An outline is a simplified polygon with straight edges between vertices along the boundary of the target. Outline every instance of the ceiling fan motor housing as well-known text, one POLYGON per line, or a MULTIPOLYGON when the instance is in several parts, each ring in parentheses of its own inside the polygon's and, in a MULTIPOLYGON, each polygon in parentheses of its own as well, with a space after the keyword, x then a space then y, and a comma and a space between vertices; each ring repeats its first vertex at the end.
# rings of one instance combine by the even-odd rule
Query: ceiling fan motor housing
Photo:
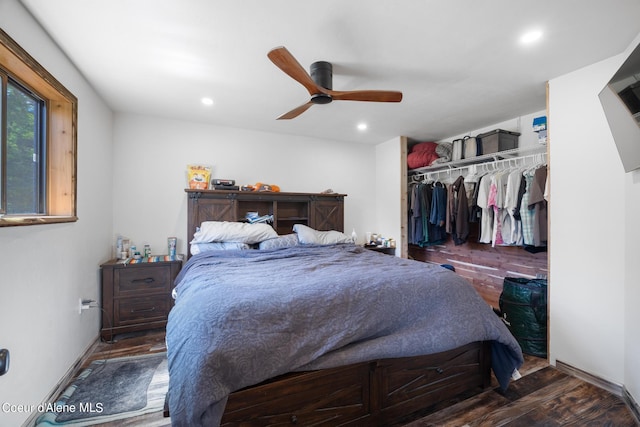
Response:
MULTIPOLYGON (((332 64, 325 61, 317 61, 310 65, 310 75, 312 79, 317 85, 329 90, 332 90, 332 64)), ((326 104, 331 102, 332 100, 331 96, 323 93, 312 94, 311 101, 315 104, 326 104)))

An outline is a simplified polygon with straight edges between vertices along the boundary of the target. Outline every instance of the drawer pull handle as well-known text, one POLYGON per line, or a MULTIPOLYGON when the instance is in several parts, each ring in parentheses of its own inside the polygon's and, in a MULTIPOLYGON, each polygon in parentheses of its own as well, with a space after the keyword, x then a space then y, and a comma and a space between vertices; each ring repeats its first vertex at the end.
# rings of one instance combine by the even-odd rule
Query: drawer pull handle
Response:
POLYGON ((441 367, 438 367, 437 366, 436 371, 438 374, 442 374, 444 371, 441 367))
POLYGON ((148 309, 144 309, 140 310, 131 309, 131 313, 136 313, 151 312, 155 311, 156 307, 155 306, 153 307, 148 309))
POLYGON ((152 277, 148 277, 144 279, 136 279, 132 280, 132 283, 142 282, 147 283, 153 283, 155 281, 152 277))
POLYGON ((297 424, 298 420, 296 416, 297 415, 292 415, 291 418, 291 423, 293 424, 297 424))

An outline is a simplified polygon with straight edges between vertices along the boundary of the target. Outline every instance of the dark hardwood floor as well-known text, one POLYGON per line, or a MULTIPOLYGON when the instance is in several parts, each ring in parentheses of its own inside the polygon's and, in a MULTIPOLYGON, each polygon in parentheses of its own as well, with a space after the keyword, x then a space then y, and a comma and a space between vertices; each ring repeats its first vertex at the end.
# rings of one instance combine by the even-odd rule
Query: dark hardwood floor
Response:
POLYGON ((534 358, 526 357, 525 368, 532 363, 539 368, 525 372, 522 378, 512 383, 504 394, 492 389, 408 424, 405 427, 450 426, 607 426, 618 427, 639 425, 631 412, 622 399, 598 387, 564 373, 545 363, 540 367, 540 362, 534 358))
MULTIPOLYGON (((492 426, 610 426, 615 427, 640 426, 640 424, 621 398, 591 384, 564 373, 548 365, 547 360, 525 355, 525 363, 520 372, 523 376, 519 380, 512 382, 506 393, 499 393, 494 379, 494 387, 406 424, 405 427, 455 426, 459 427, 492 426)), ((86 364, 93 360, 166 351, 163 331, 117 336, 113 344, 99 343, 87 359, 86 364)), ((104 427, 127 426, 161 427, 170 426, 170 420, 160 412, 98 425, 104 427)))

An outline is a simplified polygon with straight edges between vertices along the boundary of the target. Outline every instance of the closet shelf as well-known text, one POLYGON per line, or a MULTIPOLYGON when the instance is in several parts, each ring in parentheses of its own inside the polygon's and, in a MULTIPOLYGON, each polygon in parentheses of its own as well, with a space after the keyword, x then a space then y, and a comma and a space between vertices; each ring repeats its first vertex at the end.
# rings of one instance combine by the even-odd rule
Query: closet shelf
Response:
POLYGON ((539 145, 541 146, 522 147, 498 152, 479 156, 471 158, 452 161, 410 170, 408 171, 408 175, 411 176, 425 175, 428 173, 457 169, 468 166, 493 161, 512 159, 515 159, 526 156, 540 154, 545 154, 547 149, 546 145, 539 145))
POLYGON ((409 171, 408 176, 409 182, 417 182, 425 179, 430 179, 443 173, 447 173, 451 177, 452 172, 462 174, 464 171, 477 166, 490 166, 494 168, 501 168, 505 165, 512 166, 511 160, 523 164, 529 161, 536 163, 546 163, 546 146, 536 147, 520 148, 491 154, 470 159, 465 159, 413 170, 409 171))

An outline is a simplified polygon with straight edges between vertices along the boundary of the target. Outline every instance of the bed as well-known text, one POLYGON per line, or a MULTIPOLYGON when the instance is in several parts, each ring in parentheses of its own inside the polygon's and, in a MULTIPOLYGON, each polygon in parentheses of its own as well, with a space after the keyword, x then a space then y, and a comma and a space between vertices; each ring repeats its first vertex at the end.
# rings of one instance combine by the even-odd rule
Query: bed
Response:
POLYGON ((190 246, 189 257, 175 282, 175 303, 166 326, 170 381, 165 410, 174 426, 326 425, 394 426, 490 387, 492 369, 502 389, 507 388, 513 371, 523 363, 520 347, 507 328, 466 280, 440 266, 393 257, 351 244, 342 232, 342 211, 320 196, 305 194, 301 203, 323 204, 289 212, 292 204, 301 200, 278 199, 271 207, 279 233, 286 229, 291 234, 279 235, 271 229, 249 234, 253 240, 240 242, 228 228, 246 227, 231 221, 244 217, 246 211, 266 208, 252 199, 266 197, 259 194, 242 204, 238 195, 228 200, 222 192, 206 191, 189 194, 187 235, 198 243, 190 246), (341 214, 327 223, 328 213, 341 214), (214 224, 213 231, 204 225, 214 224))
POLYGON ((512 373, 523 363, 520 347, 499 318, 467 281, 443 267, 384 255, 349 243, 285 245, 271 249, 207 250, 191 257, 176 279, 175 304, 168 318, 167 339, 170 381, 168 403, 173 426, 258 425, 395 425, 416 411, 424 411, 465 392, 489 387, 491 367, 502 388, 506 388, 512 373))

